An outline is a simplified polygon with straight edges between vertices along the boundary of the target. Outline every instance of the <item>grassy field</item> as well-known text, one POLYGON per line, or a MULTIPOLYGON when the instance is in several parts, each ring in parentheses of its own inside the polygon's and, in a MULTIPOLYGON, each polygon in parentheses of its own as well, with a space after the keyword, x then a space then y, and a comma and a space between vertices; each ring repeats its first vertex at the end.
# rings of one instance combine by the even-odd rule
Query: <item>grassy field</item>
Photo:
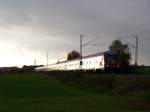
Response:
POLYGON ((129 107, 127 104, 129 98, 127 97, 103 95, 96 93, 83 90, 68 86, 64 84, 58 80, 53 79, 43 75, 37 74, 29 74, 25 73, 27 74, 6 75, 1 75, 0 78, 0 112, 143 112, 145 111, 140 111, 136 110, 136 111, 129 107))

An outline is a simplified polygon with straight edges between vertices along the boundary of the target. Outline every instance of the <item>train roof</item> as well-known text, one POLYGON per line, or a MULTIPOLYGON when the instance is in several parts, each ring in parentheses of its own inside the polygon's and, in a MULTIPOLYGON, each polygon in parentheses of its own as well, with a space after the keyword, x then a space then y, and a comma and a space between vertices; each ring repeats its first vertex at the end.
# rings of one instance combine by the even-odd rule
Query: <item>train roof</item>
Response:
MULTIPOLYGON (((85 56, 82 57, 82 59, 91 58, 91 57, 95 57, 106 54, 116 54, 116 52, 109 51, 105 51, 105 52, 98 53, 85 56)), ((76 58, 78 59, 69 60, 56 63, 50 65, 65 63, 66 62, 70 62, 75 61, 80 59, 81 58, 76 58)))
POLYGON ((103 52, 90 55, 84 56, 83 55, 83 59, 87 58, 94 57, 106 54, 117 54, 114 52, 110 51, 107 51, 103 52))

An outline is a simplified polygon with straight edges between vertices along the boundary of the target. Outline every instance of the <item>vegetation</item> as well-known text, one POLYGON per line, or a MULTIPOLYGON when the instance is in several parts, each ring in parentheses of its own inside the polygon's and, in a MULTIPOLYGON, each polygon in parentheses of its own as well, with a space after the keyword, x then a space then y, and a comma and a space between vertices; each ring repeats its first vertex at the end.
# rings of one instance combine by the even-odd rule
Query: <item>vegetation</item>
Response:
POLYGON ((81 57, 80 53, 74 50, 72 52, 68 53, 67 60, 71 60, 80 58, 81 57))
POLYGON ((56 71, 58 72, 50 72, 48 75, 56 78, 61 80, 65 83, 70 85, 74 85, 78 87, 84 89, 82 88, 87 89, 92 88, 94 91, 102 93, 106 92, 112 95, 141 95, 141 93, 145 92, 150 91, 150 76, 146 75, 131 75, 109 74, 95 74, 91 73, 77 72, 62 72, 56 71))
POLYGON ((132 74, 145 75, 150 75, 150 66, 140 66, 134 67, 136 66, 131 66, 132 74))
POLYGON ((10 67, 0 67, 0 74, 10 74, 23 73, 28 73, 33 72, 36 67, 40 67, 43 65, 35 66, 31 65, 29 66, 25 65, 21 68, 19 68, 15 66, 13 67, 14 66, 10 67))
POLYGON ((125 98, 127 98, 127 103, 128 107, 132 108, 136 110, 150 110, 149 106, 150 104, 149 95, 150 97, 150 77, 147 75, 125 75, 103 74, 95 74, 80 72, 69 72, 71 73, 65 72, 60 72, 56 71, 58 72, 53 72, 49 74, 49 75, 61 80, 65 83, 69 85, 77 87, 82 89, 83 90, 95 92, 95 93, 100 94, 112 96, 117 96, 125 98), (129 96, 129 100, 128 98, 129 96))
POLYGON ((128 45, 126 44, 121 44, 123 43, 119 40, 114 40, 110 46, 109 45, 109 50, 115 52, 119 55, 119 61, 122 68, 127 69, 129 68, 130 61, 131 57, 131 55, 129 51, 130 50, 128 45))
POLYGON ((134 110, 133 109, 128 107, 128 100, 133 98, 127 97, 115 96, 105 95, 93 92, 94 91, 89 91, 70 86, 63 84, 60 80, 56 80, 53 78, 38 74, 29 74, 25 73, 23 74, 5 75, 1 75, 0 78, 0 111, 3 112, 49 112, 53 111, 58 112, 101 112, 99 111, 108 112, 145 112, 141 110, 138 111, 134 110))

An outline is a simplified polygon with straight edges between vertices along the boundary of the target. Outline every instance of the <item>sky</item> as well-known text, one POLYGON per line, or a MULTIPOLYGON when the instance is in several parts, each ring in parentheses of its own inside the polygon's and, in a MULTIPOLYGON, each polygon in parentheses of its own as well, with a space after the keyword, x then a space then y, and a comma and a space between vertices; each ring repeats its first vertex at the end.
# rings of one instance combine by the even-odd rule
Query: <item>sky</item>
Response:
MULTIPOLYGON (((48 53, 49 64, 57 62, 59 60, 65 60, 68 52, 75 50, 79 51, 80 39, 80 34, 85 35, 83 39, 83 44, 98 36, 100 37, 95 40, 92 44, 100 44, 97 46, 92 46, 88 45, 83 48, 83 55, 87 55, 104 51, 108 50, 108 48, 112 41, 119 37, 123 37, 122 42, 125 43, 124 39, 134 45, 135 45, 135 40, 134 36, 139 36, 139 64, 150 65, 150 25, 150 0, 0 0, 0 66, 14 66, 33 65, 35 59, 37 64, 46 64, 46 58, 48 53)), ((134 62, 134 55, 135 49, 130 46, 130 51, 132 55, 132 62, 134 62)))

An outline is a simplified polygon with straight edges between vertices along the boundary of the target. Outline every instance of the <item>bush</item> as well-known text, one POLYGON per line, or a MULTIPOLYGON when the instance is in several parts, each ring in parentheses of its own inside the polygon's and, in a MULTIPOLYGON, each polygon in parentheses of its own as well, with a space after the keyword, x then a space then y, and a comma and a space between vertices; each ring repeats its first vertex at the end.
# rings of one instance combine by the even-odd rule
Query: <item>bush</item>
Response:
POLYGON ((128 75, 124 75, 126 76, 120 76, 116 77, 115 81, 116 81, 114 85, 113 92, 114 94, 119 95, 125 94, 126 95, 135 95, 142 94, 146 91, 150 90, 150 77, 146 76, 129 75, 128 75))

